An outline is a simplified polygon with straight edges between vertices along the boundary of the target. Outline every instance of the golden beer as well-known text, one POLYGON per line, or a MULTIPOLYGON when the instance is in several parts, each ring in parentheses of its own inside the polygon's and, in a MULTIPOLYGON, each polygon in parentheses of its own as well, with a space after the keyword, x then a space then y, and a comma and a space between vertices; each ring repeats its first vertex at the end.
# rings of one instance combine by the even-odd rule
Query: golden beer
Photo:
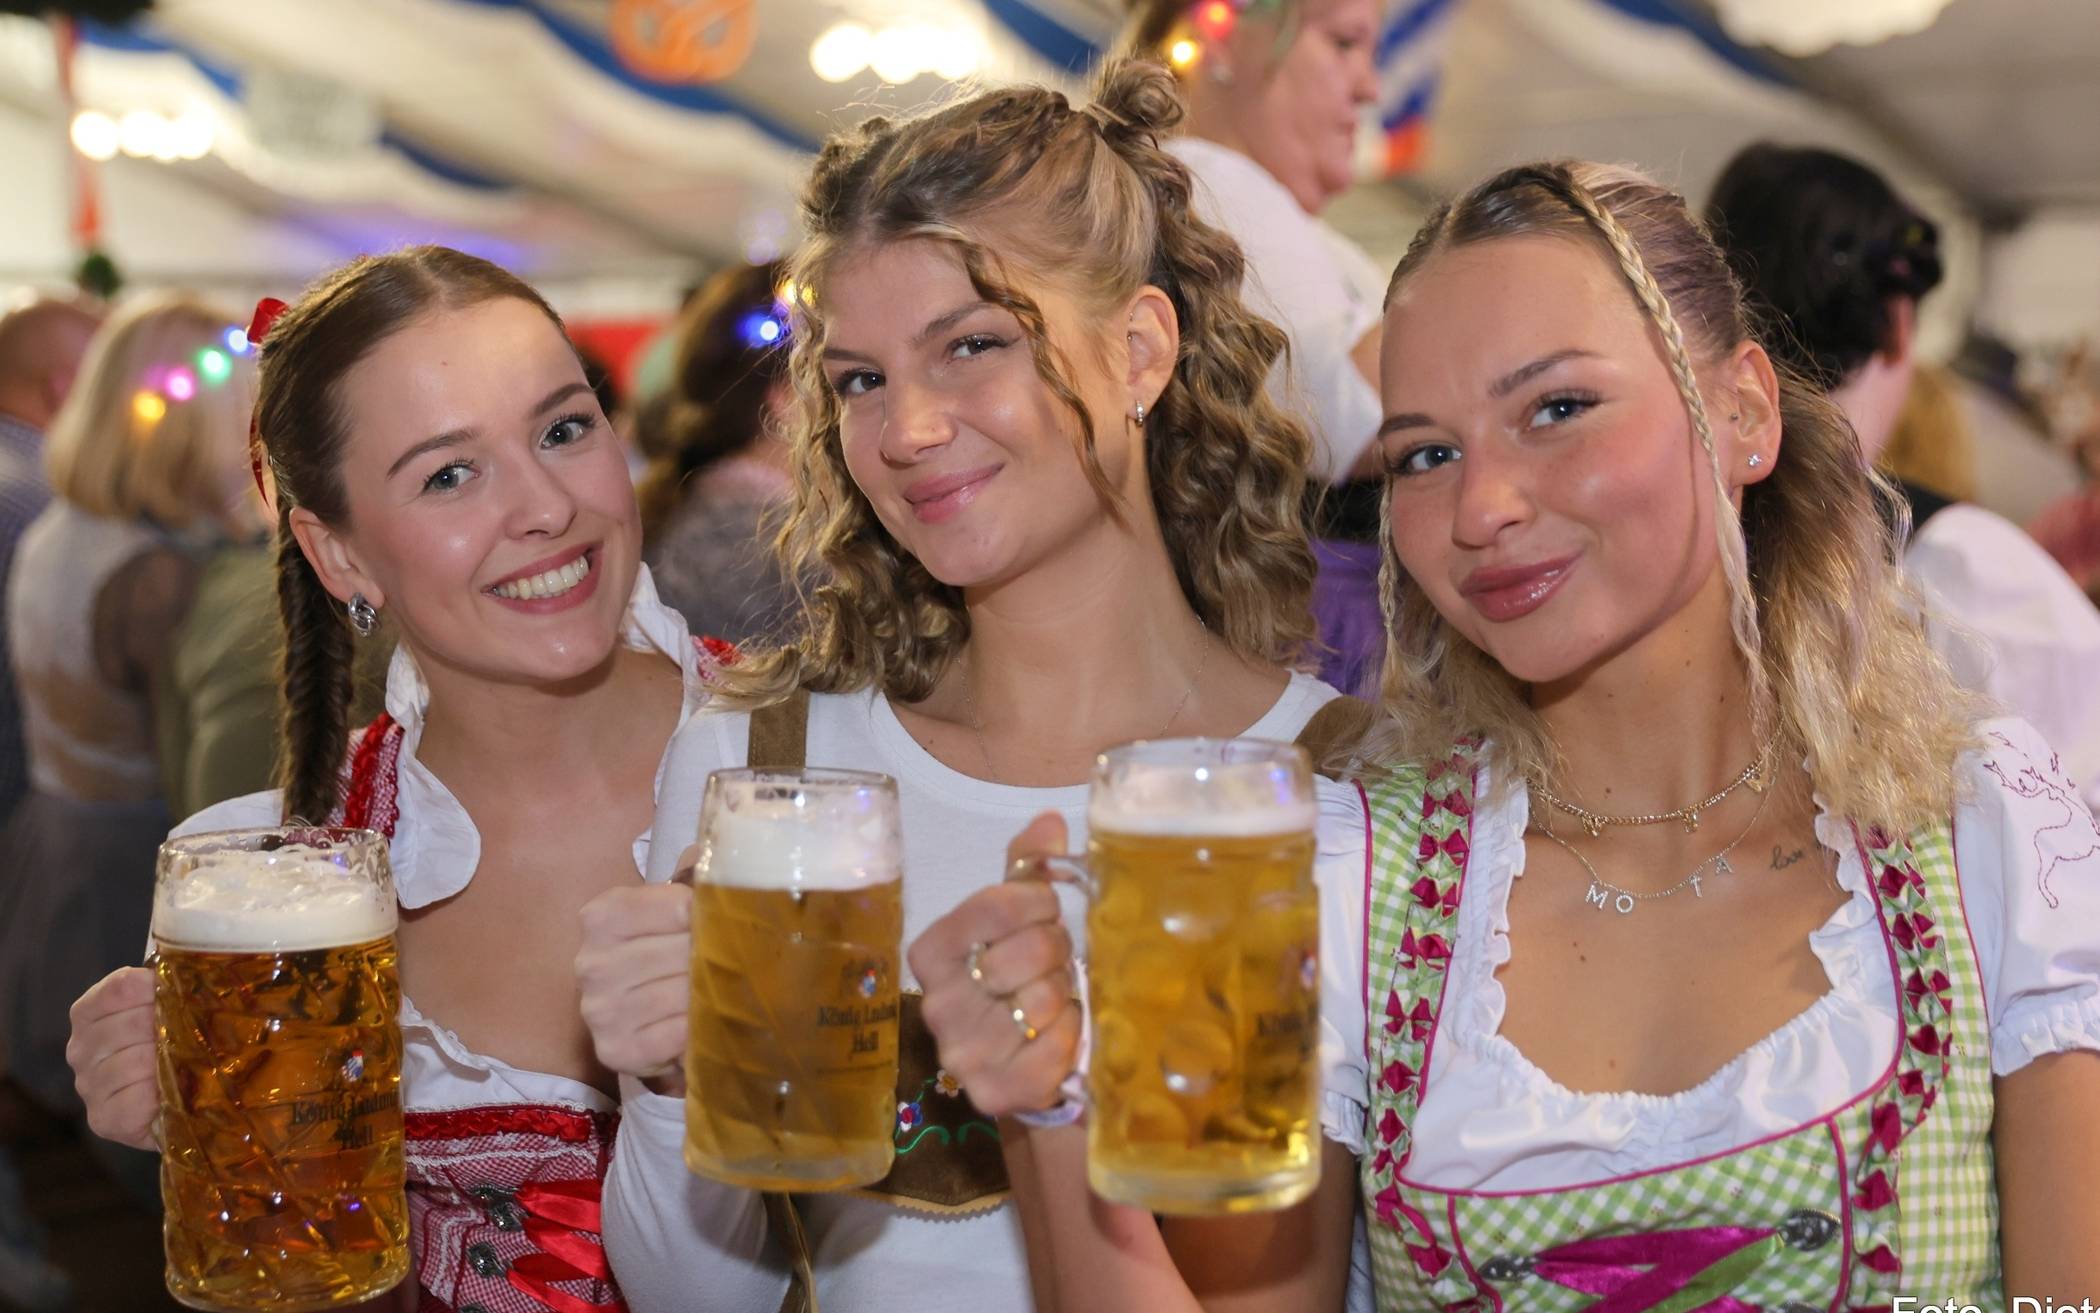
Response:
POLYGON ((688 1054, 686 1163, 695 1172, 750 1189, 815 1191, 869 1184, 888 1174, 894 1153, 902 900, 893 784, 883 776, 808 771, 785 776, 758 772, 720 772, 710 781, 696 879, 688 1054))
POLYGON ((173 841, 164 847, 154 922, 165 1246, 169 1292, 188 1306, 212 1310, 294 1313, 359 1304, 399 1284, 410 1268, 401 1100, 400 999, 391 886, 384 879, 383 839, 337 830, 328 849, 289 844, 268 852, 246 851, 247 833, 173 841), (238 844, 215 852, 197 845, 231 840, 238 844))
POLYGON ((1089 1088, 1089 1180, 1101 1197, 1165 1213, 1219 1214, 1285 1207, 1308 1195, 1319 1181, 1318 905, 1312 873, 1314 850, 1309 802, 1303 807, 1266 807, 1204 816, 1200 807, 1174 815, 1126 807, 1090 822, 1089 859, 1095 894, 1088 916, 1088 978, 1093 1030, 1089 1088))

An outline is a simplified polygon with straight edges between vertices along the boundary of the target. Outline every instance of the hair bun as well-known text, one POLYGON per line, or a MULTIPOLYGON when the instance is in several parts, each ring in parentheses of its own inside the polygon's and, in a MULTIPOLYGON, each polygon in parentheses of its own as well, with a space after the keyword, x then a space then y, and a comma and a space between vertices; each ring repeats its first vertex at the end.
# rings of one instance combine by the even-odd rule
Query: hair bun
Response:
POLYGON ((1087 112, 1098 122, 1105 137, 1115 144, 1140 136, 1156 139, 1168 135, 1185 117, 1186 109, 1176 77, 1165 65, 1146 58, 1121 57, 1107 61, 1096 76, 1093 97, 1087 112))

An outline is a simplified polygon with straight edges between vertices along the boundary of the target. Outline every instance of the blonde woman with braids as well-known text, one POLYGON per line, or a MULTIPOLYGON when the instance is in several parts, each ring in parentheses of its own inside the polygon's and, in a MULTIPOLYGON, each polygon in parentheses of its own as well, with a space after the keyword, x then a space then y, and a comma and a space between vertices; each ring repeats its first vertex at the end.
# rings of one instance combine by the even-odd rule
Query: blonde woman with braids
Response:
MULTIPOLYGON (((1431 218, 1389 289, 1382 362, 1389 497, 1384 590, 1391 631, 1381 721, 1359 751, 1375 835, 1366 879, 1330 901, 1352 944, 1323 999, 1324 1026, 1352 1036, 1330 1075, 1329 1132, 1356 1149, 1379 1309, 1797 1310, 1901 1307, 1899 1293, 1951 1308, 2100 1290, 2100 1143, 2084 1131, 2100 1086, 2100 832, 2041 740, 2020 720, 1990 719, 1954 683, 1908 615, 1857 439, 1826 399, 1779 372, 1746 328, 1738 285, 1682 198, 1624 169, 1555 163, 1500 173, 1431 218)), ((1070 1227, 1047 1252, 1074 1309, 1189 1309, 1229 1248, 1155 1242, 1148 1218, 1122 1217, 1119 1266, 1070 1227)), ((1054 1089, 1009 1076, 1002 1109, 1044 1107, 1054 1089)), ((1311 1308, 1245 1291, 1233 1308, 1311 1308)), ((1065 1146, 1066 1190, 1078 1190, 1077 1147, 1065 1146)))
MULTIPOLYGON (((361 258, 325 276, 271 323, 258 309, 257 478, 267 459, 276 511, 277 593, 284 640, 280 788, 223 802, 183 822, 178 833, 322 820, 385 832, 402 916, 399 929, 408 1195, 416 1275, 377 1307, 424 1310, 553 1308, 618 1313, 624 1308, 599 1242, 598 1194, 617 1121, 613 1077, 595 1062, 576 1005, 572 962, 578 909, 600 889, 637 882, 650 831, 652 785, 672 738, 705 698, 714 665, 657 595, 641 560, 641 525, 623 454, 553 310, 531 287, 499 267, 453 249, 427 246, 361 258), (367 727, 350 726, 353 646, 371 643, 380 612, 397 635, 382 715, 367 727)), ((68 1057, 93 1130, 135 1148, 152 1149, 157 1108, 152 975, 137 966, 112 973, 74 1004, 68 1057)), ((711 1287, 727 1308, 773 1307, 787 1283, 763 1253, 763 1220, 754 1202, 723 1190, 709 1218, 711 1287)))
MULTIPOLYGON (((878 769, 899 780, 904 820, 906 941, 971 895, 963 943, 1024 923, 1041 931, 1030 951, 987 954, 973 982, 959 949, 921 940, 909 955, 896 1171, 868 1194, 798 1196, 818 1298, 827 1313, 1017 1310, 1032 1301, 1022 1233, 1038 1220, 1005 1200, 1010 1180, 1026 1181, 1034 1131, 987 1118, 934 1062, 927 1031, 1004 1006, 990 1050, 1067 1064, 1077 1028, 1061 963, 1072 947, 1047 886, 999 884, 1003 846, 1023 820, 1049 810, 1060 842, 1077 834, 1094 756, 1119 741, 1166 735, 1299 737, 1335 692, 1286 668, 1308 643, 1311 559, 1299 521, 1308 440, 1262 390, 1283 339, 1239 301, 1240 252, 1190 211, 1188 172, 1158 145, 1181 111, 1171 77, 1155 64, 1112 64, 1087 108, 1039 87, 995 91, 906 122, 873 121, 825 147, 804 197, 808 242, 792 274, 807 294, 794 334, 797 494, 782 542, 795 577, 820 580, 805 602, 803 642, 735 665, 712 733, 682 737, 663 779, 658 835, 693 835, 705 775, 756 756, 777 765, 784 724, 799 762, 878 769)), ((684 1048, 691 896, 680 887, 616 891, 586 910, 582 1005, 606 1064, 633 1075, 607 1193, 608 1251, 636 1313, 693 1308, 708 1189, 682 1165, 682 1081, 671 1073, 684 1048)), ((1342 874, 1361 872, 1361 820, 1353 790, 1329 795, 1342 874)), ((651 849, 651 878, 670 878, 680 856, 668 838, 651 849)), ((1325 1217, 1346 1236, 1351 1196, 1345 1174, 1325 1217)))

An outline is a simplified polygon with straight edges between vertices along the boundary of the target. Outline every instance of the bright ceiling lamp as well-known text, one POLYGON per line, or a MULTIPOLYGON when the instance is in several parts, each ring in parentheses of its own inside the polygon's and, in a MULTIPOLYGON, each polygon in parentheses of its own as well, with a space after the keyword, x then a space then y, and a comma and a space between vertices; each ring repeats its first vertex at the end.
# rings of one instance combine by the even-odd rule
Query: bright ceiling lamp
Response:
POLYGON ((869 68, 885 83, 904 85, 929 72, 949 81, 967 78, 980 71, 985 57, 983 37, 969 25, 912 21, 885 25, 874 31, 858 23, 841 22, 824 31, 811 46, 810 59, 813 70, 827 82, 846 82, 869 68))
POLYGON ((828 29, 813 42, 810 53, 811 66, 818 76, 828 82, 843 82, 853 77, 869 64, 876 38, 867 28, 858 23, 841 22, 828 29))
POLYGON ((1811 56, 1841 44, 1869 45, 1897 36, 1919 32, 1931 26, 1951 0, 1716 0, 1719 18, 1730 36, 1739 41, 1766 46, 1791 56, 1811 56))

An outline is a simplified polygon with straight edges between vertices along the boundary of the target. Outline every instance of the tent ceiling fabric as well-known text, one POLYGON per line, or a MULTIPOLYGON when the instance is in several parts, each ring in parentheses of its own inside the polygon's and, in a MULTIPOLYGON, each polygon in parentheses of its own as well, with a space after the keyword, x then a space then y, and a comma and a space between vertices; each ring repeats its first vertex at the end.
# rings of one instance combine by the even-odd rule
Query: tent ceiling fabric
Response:
MULTIPOLYGON (((222 114, 224 149, 206 162, 165 166, 117 161, 108 170, 159 170, 197 192, 300 226, 306 237, 346 250, 479 231, 484 249, 537 277, 667 277, 696 263, 759 255, 791 239, 792 203, 809 144, 867 112, 897 112, 952 92, 934 77, 891 88, 867 72, 839 85, 821 81, 809 66, 810 43, 836 21, 944 20, 975 27, 988 54, 983 78, 1077 81, 1056 55, 1074 40, 1104 46, 1117 28, 1122 0, 758 0, 756 40, 746 64, 720 83, 671 89, 629 75, 605 49, 613 0, 160 0, 143 31, 175 54, 91 46, 81 54, 83 101, 200 98, 222 114), (372 105, 386 136, 363 151, 303 157, 246 117, 255 85, 298 91, 301 81, 372 105), (233 71, 244 83, 235 95, 184 60, 233 71)), ((1866 48, 1844 47, 1802 61, 1717 48, 1685 27, 1711 13, 1697 0, 1456 0, 1425 156, 1403 186, 1362 188, 1334 212, 1338 223, 1383 256, 1397 247, 1428 196, 1451 191, 1497 165, 1539 155, 1592 155, 1640 162, 1697 196, 1739 144, 1759 135, 1822 142, 1860 154, 1892 172, 1937 213, 1994 212, 2062 199, 2100 200, 2100 136, 2083 129, 2100 118, 2100 30, 2090 0, 1954 0, 1933 29, 1866 48)), ((27 20, 0 20, 0 112, 56 119, 47 53, 22 55, 27 20)))

